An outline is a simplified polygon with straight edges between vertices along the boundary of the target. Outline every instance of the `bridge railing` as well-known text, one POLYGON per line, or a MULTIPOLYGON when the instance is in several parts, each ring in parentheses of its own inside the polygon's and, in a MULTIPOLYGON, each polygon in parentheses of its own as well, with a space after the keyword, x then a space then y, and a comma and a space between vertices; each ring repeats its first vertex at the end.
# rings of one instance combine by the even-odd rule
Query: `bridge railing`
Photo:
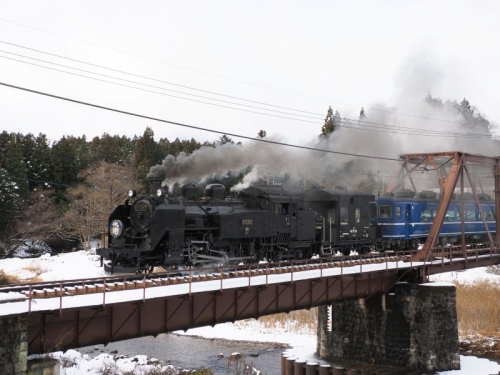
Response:
POLYGON ((297 272, 312 270, 319 270, 319 277, 332 276, 331 271, 325 271, 334 268, 338 269, 338 275, 342 276, 347 272, 351 274, 354 266, 356 273, 362 273, 373 270, 372 263, 385 264, 385 266, 377 266, 378 270, 398 269, 424 265, 451 264, 455 261, 472 261, 495 256, 498 242, 493 247, 488 243, 469 244, 464 248, 460 245, 450 245, 437 247, 432 250, 433 260, 416 262, 412 260, 413 251, 403 251, 391 253, 375 254, 367 254, 351 256, 339 256, 302 260, 290 260, 273 263, 265 263, 249 265, 233 265, 209 269, 203 268, 190 268, 182 271, 174 270, 158 273, 137 275, 133 274, 100 278, 91 278, 53 282, 42 282, 32 283, 18 287, 28 300, 28 312, 31 313, 33 299, 59 297, 59 313, 63 312, 63 298, 86 294, 103 293, 101 302, 104 307, 110 292, 137 289, 142 289, 142 300, 147 299, 146 290, 151 287, 180 284, 188 284, 187 292, 190 296, 193 292, 193 283, 201 281, 218 281, 220 291, 229 284, 226 279, 242 278, 246 276, 248 280, 247 284, 250 288, 253 276, 265 276, 263 285, 268 286, 271 275, 287 273, 291 275, 288 281, 293 282, 297 272))

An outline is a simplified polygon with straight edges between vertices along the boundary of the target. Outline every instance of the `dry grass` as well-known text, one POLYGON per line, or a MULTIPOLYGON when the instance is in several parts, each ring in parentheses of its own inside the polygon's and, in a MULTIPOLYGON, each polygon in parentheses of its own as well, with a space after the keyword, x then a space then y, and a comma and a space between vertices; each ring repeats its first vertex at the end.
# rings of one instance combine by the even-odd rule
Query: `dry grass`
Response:
POLYGON ((17 277, 5 274, 5 272, 1 270, 0 271, 0 285, 1 285, 20 284, 20 280, 17 277))
POLYGON ((30 262, 24 269, 34 273, 38 276, 39 275, 43 273, 48 272, 49 268, 45 265, 39 260, 38 259, 30 262))
POLYGON ((287 314, 285 313, 275 314, 261 317, 257 320, 263 324, 265 328, 273 329, 274 328, 286 328, 292 332, 299 333, 306 331, 316 332, 318 317, 318 312, 317 308, 312 308, 309 310, 301 310, 293 311, 287 314))
POLYGON ((461 336, 476 334, 488 336, 495 336, 500 334, 500 285, 487 281, 481 281, 471 285, 456 283, 457 312, 459 325, 459 331, 461 336))

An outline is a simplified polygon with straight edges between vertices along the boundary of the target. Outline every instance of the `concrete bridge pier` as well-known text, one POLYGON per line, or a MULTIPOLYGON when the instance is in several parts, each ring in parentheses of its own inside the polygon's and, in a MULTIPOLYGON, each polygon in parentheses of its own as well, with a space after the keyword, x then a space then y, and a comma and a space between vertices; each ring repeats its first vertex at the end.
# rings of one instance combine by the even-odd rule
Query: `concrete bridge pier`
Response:
POLYGON ((385 295, 363 299, 339 302, 332 305, 319 307, 317 352, 323 359, 345 359, 375 364, 399 366, 426 371, 436 371, 460 369, 460 359, 458 343, 458 333, 455 286, 450 283, 422 284, 398 283, 392 292, 385 295))

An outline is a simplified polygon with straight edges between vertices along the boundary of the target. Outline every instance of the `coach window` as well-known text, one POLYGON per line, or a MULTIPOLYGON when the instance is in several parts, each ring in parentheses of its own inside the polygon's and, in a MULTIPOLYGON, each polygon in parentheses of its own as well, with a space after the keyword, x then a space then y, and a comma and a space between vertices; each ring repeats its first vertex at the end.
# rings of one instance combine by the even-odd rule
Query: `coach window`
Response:
POLYGON ((280 215, 282 211, 282 205, 279 203, 275 203, 274 206, 274 214, 276 215, 280 215))
POLYGON ((460 220, 459 215, 456 209, 457 208, 451 207, 453 208, 449 208, 445 216, 445 221, 458 221, 460 220))
POLYGON ((396 219, 401 219, 401 208, 400 206, 396 206, 396 219))
POLYGON ((428 222, 432 220, 430 210, 422 210, 420 214, 420 221, 423 222, 428 222))
POLYGON ((344 225, 348 224, 348 209, 344 207, 341 207, 340 216, 340 221, 341 225, 344 225))
POLYGON ((476 219, 476 211, 474 207, 470 205, 466 205, 465 208, 465 215, 466 221, 475 221, 476 219))
POLYGON ((489 221, 494 221, 495 219, 493 211, 492 212, 491 207, 487 206, 483 206, 483 208, 486 220, 489 221))
POLYGON ((383 205, 379 206, 379 217, 382 218, 391 218, 392 216, 392 207, 388 205, 383 205))

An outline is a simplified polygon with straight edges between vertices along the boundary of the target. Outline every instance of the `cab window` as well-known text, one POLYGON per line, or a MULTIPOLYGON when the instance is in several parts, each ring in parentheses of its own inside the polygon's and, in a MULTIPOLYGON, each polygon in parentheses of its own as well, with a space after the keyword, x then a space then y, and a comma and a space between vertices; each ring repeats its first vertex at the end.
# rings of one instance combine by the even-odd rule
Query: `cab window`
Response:
POLYGON ((345 207, 341 207, 340 216, 340 221, 341 225, 345 225, 348 224, 348 209, 345 207))
POLYGON ((288 203, 275 203, 275 207, 274 212, 275 215, 288 215, 289 213, 290 208, 290 204, 288 203))

